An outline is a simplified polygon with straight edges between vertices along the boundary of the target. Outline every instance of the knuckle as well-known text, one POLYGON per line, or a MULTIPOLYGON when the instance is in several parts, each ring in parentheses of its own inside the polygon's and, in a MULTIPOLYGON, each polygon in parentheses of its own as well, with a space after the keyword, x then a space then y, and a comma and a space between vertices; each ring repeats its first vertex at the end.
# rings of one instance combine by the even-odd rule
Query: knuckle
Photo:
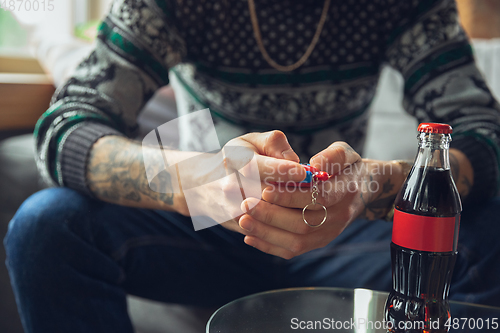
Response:
POLYGON ((286 191, 283 191, 283 193, 280 189, 277 196, 273 198, 273 202, 272 200, 273 205, 276 205, 284 207, 290 207, 291 201, 292 201, 290 197, 286 191))
POLYGON ((273 140, 282 140, 286 138, 285 133, 279 130, 272 130, 271 133, 270 138, 273 140))
POLYGON ((352 147, 351 145, 346 142, 342 141, 341 143, 342 145, 345 149, 346 150, 352 152, 356 153, 355 152, 355 151, 352 147))
POLYGON ((267 209, 263 210, 262 217, 264 222, 270 224, 272 222, 273 218, 273 211, 272 207, 275 205, 271 205, 271 207, 267 209))
POLYGON ((270 246, 266 245, 261 245, 257 248, 261 251, 265 253, 273 255, 271 254, 273 254, 271 249, 270 246))
POLYGON ((344 182, 344 196, 350 195, 354 195, 359 192, 359 183, 357 180, 351 179, 346 179, 344 182))
POLYGON ((339 141, 338 143, 346 150, 353 150, 353 149, 347 142, 343 141, 339 141))
POLYGON ((341 142, 344 147, 345 151, 349 152, 349 153, 353 154, 356 159, 357 160, 361 159, 360 155, 347 143, 345 142, 341 142))
POLYGON ((349 222, 353 220, 357 214, 357 210, 354 206, 350 206, 352 207, 349 207, 348 211, 347 222, 349 222))
POLYGON ((266 253, 271 254, 272 254, 271 247, 268 245, 261 245, 260 248, 260 250, 266 253))
POLYGON ((353 211, 352 207, 348 207, 341 212, 338 217, 338 220, 343 223, 346 223, 351 220, 351 219, 353 215, 353 211))
MULTIPOLYGON (((320 196, 318 196, 317 201, 317 203, 326 207, 330 207, 331 205, 335 203, 335 195, 334 193, 330 193, 322 190, 320 196)), ((323 208, 321 206, 317 205, 312 209, 317 210, 323 210, 323 208)))
POLYGON ((336 221, 337 221, 343 224, 344 223, 348 220, 349 217, 349 213, 347 209, 344 209, 342 210, 336 214, 336 221))
POLYGON ((346 150, 352 149, 350 145, 347 142, 343 141, 337 141, 336 143, 337 145, 342 147, 345 151, 346 150))
POLYGON ((326 207, 329 207, 333 205, 337 202, 338 202, 338 194, 335 192, 332 193, 325 193, 322 197, 321 196, 319 201, 326 207))
POLYGON ((333 196, 332 201, 332 205, 336 204, 342 201, 346 196, 346 192, 344 191, 337 191, 333 196))
POLYGON ((358 195, 359 191, 359 186, 358 184, 354 190, 352 189, 344 193, 343 197, 347 199, 351 200, 358 195))
POLYGON ((269 133, 269 134, 266 141, 266 146, 271 147, 280 142, 285 141, 286 141, 286 137, 284 133, 282 131, 278 130, 274 130, 270 132, 269 133))
POLYGON ((330 155, 328 159, 328 163, 330 163, 332 168, 331 172, 335 174, 339 172, 343 169, 345 168, 346 156, 346 152, 343 147, 336 144, 330 147, 330 155))
POLYGON ((286 193, 283 195, 277 197, 282 197, 284 207, 294 207, 294 200, 295 202, 293 195, 290 194, 290 193, 286 193))
POLYGON ((291 245, 290 250, 293 251, 291 252, 296 254, 301 253, 303 252, 306 246, 305 242, 302 240, 297 240, 291 245))
POLYGON ((297 228, 296 232, 303 235, 309 234, 312 230, 313 229, 304 223, 300 223, 297 227, 297 228))
POLYGON ((266 241, 269 239, 269 232, 268 228, 265 227, 261 228, 257 222, 256 225, 254 228, 253 233, 259 238, 266 241))

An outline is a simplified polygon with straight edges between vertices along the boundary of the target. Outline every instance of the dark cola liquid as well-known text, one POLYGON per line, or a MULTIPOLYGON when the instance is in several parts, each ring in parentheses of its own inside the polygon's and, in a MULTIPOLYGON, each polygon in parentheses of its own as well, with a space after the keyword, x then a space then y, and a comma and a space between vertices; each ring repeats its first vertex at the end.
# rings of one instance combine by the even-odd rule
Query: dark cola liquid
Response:
POLYGON ((396 199, 395 204, 396 208, 407 213, 425 216, 442 217, 450 217, 459 215, 461 211, 461 207, 459 195, 453 182, 450 170, 431 168, 420 168, 419 170, 415 170, 403 186, 396 199))
MULTIPOLYGON (((391 242, 391 252, 393 283, 393 288, 386 303, 385 318, 390 332, 447 332, 448 330, 445 324, 450 316, 448 300, 448 294, 457 252, 432 252, 420 251, 402 247, 391 242)), ((457 228, 455 234, 455 249, 458 236, 458 221, 461 208, 459 196, 451 178, 450 170, 430 168, 419 170, 415 170, 403 186, 396 199, 396 209, 411 214, 438 217, 457 217, 457 228)))

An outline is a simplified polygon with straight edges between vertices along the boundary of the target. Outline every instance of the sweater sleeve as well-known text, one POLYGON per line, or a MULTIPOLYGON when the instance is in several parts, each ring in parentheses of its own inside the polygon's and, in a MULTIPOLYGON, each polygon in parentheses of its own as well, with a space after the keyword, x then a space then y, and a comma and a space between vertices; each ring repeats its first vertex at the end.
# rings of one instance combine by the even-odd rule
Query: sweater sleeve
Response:
POLYGON ((386 55, 389 64, 401 72, 404 79, 404 95, 403 106, 408 113, 414 116, 421 122, 439 122, 451 124, 454 130, 451 147, 461 150, 469 159, 474 171, 474 184, 466 201, 477 202, 497 195, 500 181, 499 163, 500 151, 500 108, 475 64, 471 47, 465 33, 459 23, 455 0, 412 0, 405 3, 406 8, 402 9, 399 25, 392 33, 388 33, 386 55))
POLYGON ((137 115, 156 90, 168 83, 168 69, 180 62, 185 55, 185 44, 175 27, 175 7, 167 1, 129 0, 115 0, 108 15, 100 26, 96 46, 90 56, 79 65, 74 74, 54 95, 50 107, 42 116, 37 123, 34 134, 37 165, 44 179, 53 186, 67 186, 89 194, 85 179, 87 159, 92 145, 101 137, 107 135, 120 135, 132 137, 137 133, 137 115))

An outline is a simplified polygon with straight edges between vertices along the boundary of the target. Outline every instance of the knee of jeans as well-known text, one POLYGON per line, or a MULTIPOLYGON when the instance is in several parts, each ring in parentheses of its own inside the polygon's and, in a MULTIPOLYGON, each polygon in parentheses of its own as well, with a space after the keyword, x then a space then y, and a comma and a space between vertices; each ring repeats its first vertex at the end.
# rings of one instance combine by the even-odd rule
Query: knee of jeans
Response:
POLYGON ((494 285, 497 285, 500 278, 500 242, 498 242, 498 236, 500 233, 500 225, 497 218, 500 214, 500 198, 496 197, 474 207, 467 207, 464 211, 460 225, 459 240, 459 256, 455 270, 458 277, 467 274, 475 279, 476 283, 486 286, 488 281, 492 281, 494 285))
POLYGON ((500 216, 500 197, 494 197, 482 203, 471 206, 467 206, 463 209, 460 225, 460 232, 459 234, 463 240, 472 238, 478 242, 488 242, 495 247, 500 247, 500 242, 497 241, 500 230, 500 224, 498 223, 498 216, 500 216))
POLYGON ((491 228, 499 228, 498 224, 492 224, 491 221, 496 221, 500 213, 500 197, 497 196, 489 199, 483 202, 472 204, 465 206, 462 215, 462 220, 467 223, 476 225, 481 224, 487 225, 491 228))
POLYGON ((52 256, 51 251, 63 251, 59 246, 63 243, 69 232, 67 225, 70 219, 74 218, 85 210, 87 198, 83 195, 73 190, 65 188, 50 188, 39 192, 28 198, 21 206, 9 224, 8 231, 4 241, 7 257, 7 265, 10 271, 20 269, 33 269, 37 263, 43 266, 43 261, 52 256))

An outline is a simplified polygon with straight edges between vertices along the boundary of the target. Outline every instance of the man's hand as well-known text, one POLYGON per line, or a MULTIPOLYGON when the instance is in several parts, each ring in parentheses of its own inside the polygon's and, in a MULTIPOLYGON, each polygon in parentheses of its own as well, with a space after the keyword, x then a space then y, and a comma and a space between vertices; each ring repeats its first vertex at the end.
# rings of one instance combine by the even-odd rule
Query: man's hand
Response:
MULTIPOLYGON (((240 218, 239 224, 247 232, 244 242, 264 252, 288 259, 326 245, 334 239, 357 217, 376 219, 384 216, 391 207, 396 195, 404 180, 401 166, 396 162, 385 162, 362 159, 350 146, 343 142, 336 142, 310 160, 310 164, 318 169, 335 175, 327 181, 319 183, 320 194, 317 202, 325 206, 328 212, 327 220, 321 227, 313 228, 305 224, 302 217, 302 209, 311 202, 311 190, 296 188, 269 186, 264 190, 262 200, 257 202, 252 198, 247 199, 242 206, 243 210, 246 205, 255 207, 240 218)), ((324 210, 319 204, 309 208, 304 216, 310 224, 319 224, 324 216, 324 210)))
POLYGON ((229 141, 218 154, 200 154, 186 162, 181 162, 178 168, 191 177, 180 177, 182 189, 178 202, 185 203, 178 205, 177 212, 187 216, 207 216, 216 222, 233 231, 244 233, 236 221, 244 213, 241 209, 242 199, 252 197, 260 199, 262 191, 266 186, 264 180, 276 182, 298 182, 304 180, 306 173, 302 166, 298 163, 299 159, 290 146, 284 134, 278 130, 264 133, 250 133, 229 141))
MULTIPOLYGON (((184 152, 143 146, 139 143, 126 138, 114 136, 106 136, 98 140, 92 148, 87 167, 87 182, 92 193, 101 200, 127 206, 175 211, 188 216, 207 215, 218 220, 218 222, 229 221, 223 226, 235 231, 244 232, 235 221, 230 218, 224 221, 224 216, 231 216, 237 218, 243 214, 240 207, 242 195, 241 183, 256 181, 255 186, 249 186, 257 189, 257 197, 261 197, 262 190, 265 186, 259 178, 261 174, 274 181, 290 181, 297 182, 305 179, 305 171, 298 163, 298 157, 291 148, 284 134, 278 131, 271 132, 247 134, 230 141, 219 154, 184 152), (256 159, 257 170, 249 170, 248 159, 256 159), (188 207, 186 197, 187 190, 195 205, 188 207), (232 181, 235 177, 226 177, 237 174, 239 181, 232 181), (152 180, 148 180, 147 174, 157 176, 152 180), (247 174, 257 175, 257 177, 246 177, 247 174), (163 169, 165 165, 169 165, 168 169, 163 169)), ((246 198, 253 193, 244 193, 246 198)))

